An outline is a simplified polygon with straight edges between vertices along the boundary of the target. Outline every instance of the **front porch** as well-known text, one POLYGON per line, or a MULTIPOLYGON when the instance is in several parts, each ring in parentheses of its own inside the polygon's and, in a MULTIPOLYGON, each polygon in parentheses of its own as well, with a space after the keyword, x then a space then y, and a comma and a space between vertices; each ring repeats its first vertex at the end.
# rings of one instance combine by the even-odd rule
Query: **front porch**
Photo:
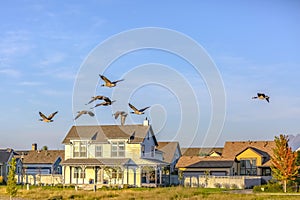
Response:
POLYGON ((64 184, 81 186, 86 185, 95 185, 98 189, 104 186, 113 187, 122 187, 126 185, 130 187, 155 187, 167 184, 166 179, 166 172, 164 169, 168 166, 152 162, 147 164, 139 165, 135 164, 132 160, 128 159, 109 159, 103 160, 92 159, 87 159, 83 162, 82 160, 71 159, 73 160, 68 160, 63 163, 63 176, 64 184))

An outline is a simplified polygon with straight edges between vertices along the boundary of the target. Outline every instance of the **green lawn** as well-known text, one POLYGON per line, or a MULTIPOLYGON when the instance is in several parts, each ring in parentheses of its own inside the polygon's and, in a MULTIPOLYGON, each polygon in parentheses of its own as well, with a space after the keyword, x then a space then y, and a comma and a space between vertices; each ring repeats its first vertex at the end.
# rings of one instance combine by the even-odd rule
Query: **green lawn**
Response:
MULTIPOLYGON (((66 189, 51 187, 33 187, 32 186, 30 190, 26 190, 26 187, 23 188, 19 187, 17 197, 27 199, 95 199, 128 199, 132 200, 143 199, 157 199, 162 200, 167 199, 171 200, 174 199, 207 199, 211 200, 228 199, 232 200, 235 199, 251 200, 276 199, 295 199, 300 198, 299 194, 291 194, 289 195, 280 193, 272 194, 265 193, 243 194, 237 194, 233 193, 229 190, 218 189, 198 188, 171 187, 161 188, 136 188, 115 190, 109 189, 101 189, 96 191, 98 192, 80 190, 76 191, 72 188, 66 189)), ((5 186, 0 186, 0 200, 6 195, 5 190, 5 186)))

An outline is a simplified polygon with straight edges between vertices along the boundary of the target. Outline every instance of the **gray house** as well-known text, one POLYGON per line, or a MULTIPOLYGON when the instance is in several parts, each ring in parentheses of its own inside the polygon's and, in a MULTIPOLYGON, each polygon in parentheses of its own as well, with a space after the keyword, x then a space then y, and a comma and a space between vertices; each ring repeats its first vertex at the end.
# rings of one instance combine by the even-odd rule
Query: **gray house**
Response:
POLYGON ((4 178, 3 179, 6 183, 7 179, 9 165, 8 163, 10 162, 13 156, 13 150, 8 148, 6 149, 0 149, 0 176, 4 178))

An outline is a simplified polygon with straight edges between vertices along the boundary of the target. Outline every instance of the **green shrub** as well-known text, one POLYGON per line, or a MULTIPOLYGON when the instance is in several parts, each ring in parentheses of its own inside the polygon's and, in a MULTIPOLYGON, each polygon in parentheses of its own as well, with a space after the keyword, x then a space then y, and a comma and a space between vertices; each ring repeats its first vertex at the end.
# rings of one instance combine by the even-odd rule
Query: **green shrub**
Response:
POLYGON ((216 188, 221 188, 222 185, 219 183, 215 183, 214 186, 216 188))
POLYGON ((256 186, 254 186, 253 191, 254 192, 269 192, 274 193, 279 192, 283 192, 283 188, 281 184, 277 183, 268 183, 268 184, 256 186))

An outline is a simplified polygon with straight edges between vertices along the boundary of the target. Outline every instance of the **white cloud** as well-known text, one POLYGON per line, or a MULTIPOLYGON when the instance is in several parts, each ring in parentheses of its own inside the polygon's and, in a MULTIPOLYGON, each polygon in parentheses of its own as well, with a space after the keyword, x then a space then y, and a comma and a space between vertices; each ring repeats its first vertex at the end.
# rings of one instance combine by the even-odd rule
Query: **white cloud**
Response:
POLYGON ((19 85, 26 86, 37 86, 45 84, 41 82, 29 81, 22 81, 24 82, 20 82, 19 85))
POLYGON ((6 76, 13 77, 17 78, 21 76, 21 72, 17 70, 13 69, 9 69, 8 68, 4 69, 0 69, 0 76, 1 74, 6 76))

